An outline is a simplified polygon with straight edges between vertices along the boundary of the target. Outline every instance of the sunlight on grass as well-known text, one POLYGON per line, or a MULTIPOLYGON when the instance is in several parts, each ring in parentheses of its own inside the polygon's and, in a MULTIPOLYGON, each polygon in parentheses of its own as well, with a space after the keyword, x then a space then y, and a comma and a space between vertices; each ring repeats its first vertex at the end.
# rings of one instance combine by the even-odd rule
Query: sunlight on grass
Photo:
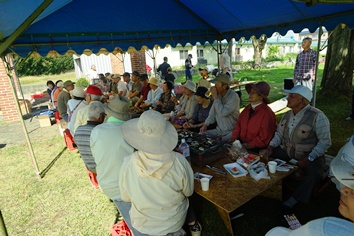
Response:
POLYGON ((56 81, 60 79, 64 81, 69 80, 77 81, 76 80, 76 76, 75 71, 71 71, 71 72, 64 73, 59 75, 52 75, 34 76, 29 76, 21 77, 19 78, 22 85, 31 84, 46 84, 47 79, 48 80, 52 80, 55 84, 56 81))

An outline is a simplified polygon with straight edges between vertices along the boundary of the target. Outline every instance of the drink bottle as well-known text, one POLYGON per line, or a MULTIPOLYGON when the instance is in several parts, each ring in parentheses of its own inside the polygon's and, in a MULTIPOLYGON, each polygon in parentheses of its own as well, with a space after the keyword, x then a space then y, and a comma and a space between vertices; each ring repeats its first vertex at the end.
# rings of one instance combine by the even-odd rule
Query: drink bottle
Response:
POLYGON ((190 164, 190 150, 189 146, 186 142, 185 139, 182 139, 178 149, 181 154, 183 154, 183 155, 187 160, 190 164))

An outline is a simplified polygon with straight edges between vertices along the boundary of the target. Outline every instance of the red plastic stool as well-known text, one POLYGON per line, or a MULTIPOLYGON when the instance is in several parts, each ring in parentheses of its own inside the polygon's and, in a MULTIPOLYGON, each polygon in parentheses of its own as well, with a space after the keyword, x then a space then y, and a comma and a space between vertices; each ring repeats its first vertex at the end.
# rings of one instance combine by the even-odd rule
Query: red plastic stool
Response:
POLYGON ((64 135, 64 139, 67 147, 69 151, 77 150, 78 149, 70 132, 67 128, 66 131, 65 129, 63 133, 64 135))
POLYGON ((90 171, 86 169, 88 177, 92 186, 97 189, 99 188, 99 185, 97 179, 97 174, 90 171))
POLYGON ((112 236, 133 236, 133 235, 124 220, 122 220, 111 227, 110 231, 112 236))
POLYGON ((61 117, 60 116, 59 110, 57 110, 54 112, 54 115, 56 123, 57 124, 61 123, 60 122, 61 117))

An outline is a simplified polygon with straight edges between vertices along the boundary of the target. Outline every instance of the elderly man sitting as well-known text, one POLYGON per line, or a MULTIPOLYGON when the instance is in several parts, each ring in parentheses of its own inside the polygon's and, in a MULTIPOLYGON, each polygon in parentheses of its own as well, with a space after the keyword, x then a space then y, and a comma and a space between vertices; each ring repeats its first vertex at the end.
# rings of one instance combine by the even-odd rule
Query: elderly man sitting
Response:
POLYGON ((164 116, 156 111, 150 110, 143 113, 139 119, 130 120, 123 124, 122 131, 124 138, 130 145, 134 147, 137 151, 126 157, 120 171, 119 182, 122 200, 132 203, 131 213, 132 226, 141 232, 150 235, 186 235, 182 228, 185 221, 189 204, 188 196, 192 195, 194 188, 194 181, 193 172, 187 160, 179 153, 173 151, 177 144, 178 138, 176 130, 170 123, 166 122, 164 116))
POLYGON ((282 210, 284 214, 289 212, 300 201, 306 203, 310 201, 313 191, 319 184, 324 173, 324 154, 331 145, 330 122, 323 112, 316 108, 311 106, 310 102, 312 98, 312 92, 309 88, 302 85, 298 85, 289 90, 285 90, 289 93, 287 106, 292 109, 283 115, 274 137, 270 142, 268 147, 260 151, 260 155, 269 156, 287 161, 294 159, 303 173, 303 175, 299 182, 297 187, 288 200, 283 203, 282 210))
POLYGON ((77 146, 83 161, 86 167, 88 176, 91 182, 94 187, 98 188, 98 184, 96 178, 96 163, 92 155, 90 144, 90 136, 92 131, 97 125, 102 124, 104 120, 106 115, 105 110, 102 103, 97 101, 94 101, 89 104, 88 109, 88 120, 86 125, 80 126, 77 129, 74 136, 75 142, 77 146))
POLYGON ((141 234, 131 226, 129 211, 131 206, 131 204, 122 201, 121 194, 119 187, 119 174, 123 163, 124 157, 132 154, 134 150, 123 138, 121 131, 121 127, 123 123, 131 118, 129 111, 129 100, 125 97, 118 95, 106 105, 105 108, 110 115, 106 123, 101 124, 95 127, 92 131, 90 139, 91 151, 96 163, 97 180, 103 193, 113 201, 129 227, 135 236, 140 236, 141 234))
MULTIPOLYGON (((88 105, 93 101, 101 101, 103 93, 102 93, 101 89, 93 85, 90 85, 86 90, 86 95, 85 100, 86 98, 86 104, 88 105)), ((75 134, 77 127, 78 127, 87 123, 88 117, 88 106, 84 106, 77 111, 76 120, 72 122, 75 122, 74 126, 73 131, 75 134)))
POLYGON ((215 87, 211 87, 212 95, 214 101, 212 106, 208 117, 205 121, 204 125, 201 127, 200 132, 204 132, 208 135, 214 138, 221 137, 223 141, 228 141, 232 136, 232 132, 234 128, 239 115, 240 105, 240 101, 239 97, 234 90, 230 89, 229 85, 230 81, 228 76, 223 75, 218 75, 215 79, 210 82, 215 83, 215 87), (207 129, 208 126, 214 123, 214 122, 218 123, 216 129, 208 130, 207 129))

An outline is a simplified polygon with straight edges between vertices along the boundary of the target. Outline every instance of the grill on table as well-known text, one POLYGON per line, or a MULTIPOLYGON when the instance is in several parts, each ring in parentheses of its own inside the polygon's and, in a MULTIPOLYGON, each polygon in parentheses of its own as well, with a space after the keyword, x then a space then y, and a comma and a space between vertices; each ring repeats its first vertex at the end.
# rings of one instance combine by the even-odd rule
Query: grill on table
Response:
POLYGON ((179 140, 178 147, 181 139, 184 138, 190 147, 191 161, 196 164, 202 166, 210 163, 220 158, 225 155, 225 151, 223 147, 225 143, 220 140, 212 139, 203 134, 195 133, 188 131, 183 131, 178 133, 179 140))

